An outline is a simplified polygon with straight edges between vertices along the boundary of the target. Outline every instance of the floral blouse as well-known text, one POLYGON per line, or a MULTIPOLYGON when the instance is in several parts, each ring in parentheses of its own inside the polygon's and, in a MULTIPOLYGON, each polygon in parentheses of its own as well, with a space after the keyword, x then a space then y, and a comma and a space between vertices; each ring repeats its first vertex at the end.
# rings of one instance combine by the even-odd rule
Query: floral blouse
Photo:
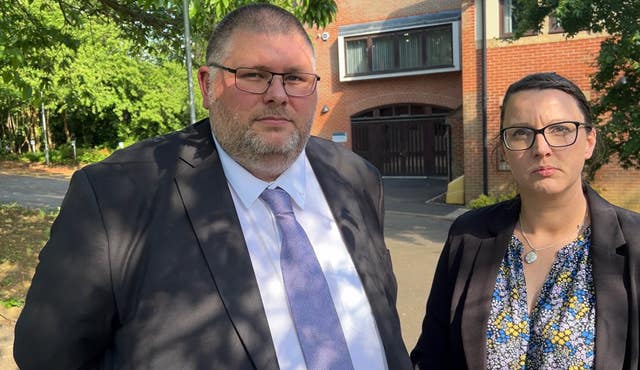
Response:
POLYGON ((530 316, 527 309, 527 301, 522 256, 523 243, 513 235, 499 270, 493 295, 487 333, 487 369, 590 369, 594 367, 595 343, 595 296, 590 251, 591 239, 591 229, 589 226, 578 238, 559 250, 530 316))

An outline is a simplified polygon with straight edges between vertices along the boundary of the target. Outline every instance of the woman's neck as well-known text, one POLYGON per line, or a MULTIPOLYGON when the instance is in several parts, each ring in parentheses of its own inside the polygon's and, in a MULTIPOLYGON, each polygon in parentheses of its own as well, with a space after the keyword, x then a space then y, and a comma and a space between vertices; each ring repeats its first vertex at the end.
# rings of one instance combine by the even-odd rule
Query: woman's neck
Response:
POLYGON ((528 228, 527 233, 535 234, 540 232, 545 233, 555 233, 562 234, 569 230, 575 230, 576 226, 581 226, 589 221, 584 219, 587 212, 587 200, 580 186, 580 189, 553 196, 546 195, 538 196, 529 196, 525 194, 521 194, 521 205, 520 218, 528 228))

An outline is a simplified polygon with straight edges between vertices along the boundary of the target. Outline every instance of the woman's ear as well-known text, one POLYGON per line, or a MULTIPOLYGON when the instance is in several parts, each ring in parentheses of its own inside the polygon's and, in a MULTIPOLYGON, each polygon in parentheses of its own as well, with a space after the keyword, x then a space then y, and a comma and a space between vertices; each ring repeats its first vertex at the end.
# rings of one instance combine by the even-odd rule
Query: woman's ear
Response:
POLYGON ((597 141, 597 135, 595 127, 592 127, 587 134, 586 138, 586 142, 587 144, 585 148, 585 159, 587 159, 591 158, 595 149, 597 141))

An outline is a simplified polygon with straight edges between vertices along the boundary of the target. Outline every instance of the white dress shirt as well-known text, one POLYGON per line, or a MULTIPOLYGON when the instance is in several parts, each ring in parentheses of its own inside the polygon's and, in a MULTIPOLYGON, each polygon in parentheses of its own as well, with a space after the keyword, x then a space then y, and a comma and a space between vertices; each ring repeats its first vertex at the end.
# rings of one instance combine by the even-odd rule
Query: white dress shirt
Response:
POLYGON ((213 137, 215 142, 235 205, 250 256, 276 352, 280 369, 307 369, 287 302, 280 264, 280 237, 275 218, 266 204, 259 197, 264 189, 280 187, 292 197, 295 216, 307 234, 326 278, 347 343, 355 370, 387 369, 386 358, 378 330, 365 292, 350 255, 345 245, 324 195, 304 151, 286 171, 272 183, 265 182, 255 177, 230 157, 213 137))

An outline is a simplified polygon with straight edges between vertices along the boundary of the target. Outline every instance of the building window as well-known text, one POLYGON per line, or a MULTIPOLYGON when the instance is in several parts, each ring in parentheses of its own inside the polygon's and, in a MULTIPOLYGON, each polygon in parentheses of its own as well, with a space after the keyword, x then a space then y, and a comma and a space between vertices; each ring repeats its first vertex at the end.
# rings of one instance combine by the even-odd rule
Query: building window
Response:
POLYGON ((368 66, 368 54, 367 50, 368 40, 366 39, 361 39, 359 40, 352 40, 346 43, 346 49, 347 69, 351 74, 367 73, 369 69, 368 66))
POLYGON ((345 49, 346 76, 353 76, 445 67, 453 67, 452 28, 450 24, 445 26, 431 27, 418 30, 406 31, 366 36, 366 38, 358 37, 344 39, 345 49))
POLYGON ((399 68, 404 69, 417 68, 421 66, 423 51, 422 36, 420 32, 416 31, 417 32, 405 32, 400 36, 399 47, 399 68))
POLYGON ((451 26, 446 27, 434 27, 431 31, 427 33, 427 61, 426 66, 431 67, 449 66, 453 64, 452 56, 452 49, 451 26))
POLYGON ((558 18, 557 19, 554 15, 550 15, 549 18, 549 33, 562 33, 565 31, 564 30, 558 18))
MULTIPOLYGON (((507 38, 512 37, 515 31, 516 19, 514 9, 514 0, 500 0, 500 38, 507 38)), ((534 30, 528 30, 521 36, 532 36, 537 34, 534 30)))
POLYGON ((514 24, 513 7, 512 0, 500 0, 500 10, 501 14, 500 18, 501 22, 500 31, 501 37, 509 37, 513 35, 514 29, 513 30, 514 24))
POLYGON ((421 15, 340 27, 338 41, 340 80, 345 81, 392 77, 444 72, 460 70, 460 11, 445 11, 438 13, 421 15))

